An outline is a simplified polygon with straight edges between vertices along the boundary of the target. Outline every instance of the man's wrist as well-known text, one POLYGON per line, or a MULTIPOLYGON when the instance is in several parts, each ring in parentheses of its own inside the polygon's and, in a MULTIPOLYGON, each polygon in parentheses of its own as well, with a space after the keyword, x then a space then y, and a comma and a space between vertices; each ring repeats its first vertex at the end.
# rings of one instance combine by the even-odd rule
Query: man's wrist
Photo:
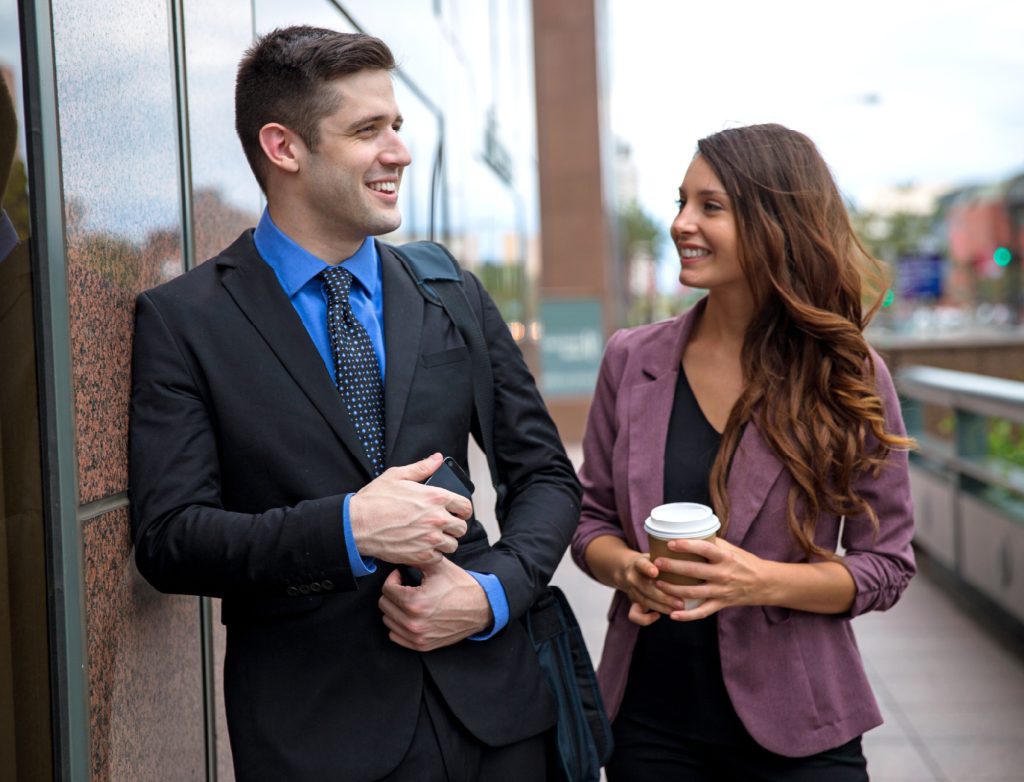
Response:
POLYGON ((509 610, 507 598, 499 579, 494 574, 484 574, 466 570, 466 572, 474 578, 482 590, 487 604, 487 617, 482 629, 477 633, 469 636, 470 640, 485 640, 500 632, 507 626, 509 619, 509 610))
POLYGON ((351 522, 350 505, 352 499, 355 495, 351 493, 344 496, 342 512, 343 538, 348 560, 353 576, 357 578, 371 574, 376 571, 376 563, 372 557, 363 557, 359 552, 351 522))

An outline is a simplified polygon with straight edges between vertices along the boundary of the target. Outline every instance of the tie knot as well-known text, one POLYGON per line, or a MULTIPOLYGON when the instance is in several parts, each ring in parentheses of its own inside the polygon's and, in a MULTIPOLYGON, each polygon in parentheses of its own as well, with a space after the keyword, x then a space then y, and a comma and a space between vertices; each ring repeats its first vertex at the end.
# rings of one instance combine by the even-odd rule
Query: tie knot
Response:
POLYGON ((340 264, 324 270, 320 273, 326 290, 329 296, 338 298, 346 302, 351 289, 353 278, 352 273, 346 268, 340 264))

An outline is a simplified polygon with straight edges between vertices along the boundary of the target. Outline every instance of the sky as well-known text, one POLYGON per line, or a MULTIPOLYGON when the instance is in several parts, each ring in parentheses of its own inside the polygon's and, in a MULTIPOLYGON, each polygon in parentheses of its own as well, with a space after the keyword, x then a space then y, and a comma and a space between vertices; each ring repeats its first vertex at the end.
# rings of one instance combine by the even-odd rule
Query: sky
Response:
POLYGON ((609 117, 614 136, 630 144, 637 167, 638 200, 658 221, 671 222, 678 185, 701 137, 727 127, 764 122, 779 122, 809 135, 817 144, 844 194, 857 205, 869 204, 876 189, 903 184, 951 185, 997 181, 1024 170, 1024 8, 1022 0, 859 0, 855 3, 735 0, 726 4, 687 0, 606 0, 609 117))

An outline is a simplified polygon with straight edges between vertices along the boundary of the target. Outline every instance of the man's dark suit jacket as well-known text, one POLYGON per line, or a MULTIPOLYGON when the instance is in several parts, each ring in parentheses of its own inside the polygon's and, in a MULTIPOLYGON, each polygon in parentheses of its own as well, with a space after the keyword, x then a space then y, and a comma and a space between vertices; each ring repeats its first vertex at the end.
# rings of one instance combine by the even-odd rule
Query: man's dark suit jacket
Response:
MULTIPOLYGON (((512 618, 507 628, 486 642, 467 641, 422 655, 390 642, 378 605, 382 583, 394 566, 379 562, 376 573, 356 580, 350 570, 342 532, 342 498, 371 480, 370 466, 322 360, 270 267, 257 255, 250 230, 213 260, 139 297, 137 305, 130 432, 130 500, 137 564, 146 578, 163 592, 222 597, 227 636, 225 688, 230 733, 238 780, 373 780, 385 775, 401 761, 416 725, 425 671, 458 718, 482 742, 496 747, 538 734, 553 725, 554 708, 519 620, 556 568, 578 520, 579 485, 521 355, 490 298, 473 275, 464 272, 466 292, 483 325, 494 373, 496 457, 510 495, 501 539, 492 545, 475 519, 451 559, 466 568, 497 575, 506 593, 512 618)), ((402 466, 439 451, 466 465, 469 433, 475 428, 470 357, 462 337, 441 308, 424 300, 390 248, 378 244, 382 265, 386 362, 386 464, 402 466)))

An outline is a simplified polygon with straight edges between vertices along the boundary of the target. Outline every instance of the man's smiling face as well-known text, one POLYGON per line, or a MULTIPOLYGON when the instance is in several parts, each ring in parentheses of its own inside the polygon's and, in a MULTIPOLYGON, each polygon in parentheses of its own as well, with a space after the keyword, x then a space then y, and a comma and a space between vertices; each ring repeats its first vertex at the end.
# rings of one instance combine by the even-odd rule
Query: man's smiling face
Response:
POLYGON ((366 237, 395 231, 401 225, 401 215, 397 205, 399 188, 404 168, 411 162, 411 156, 398 133, 403 121, 395 99, 390 74, 383 70, 364 70, 335 80, 327 87, 339 97, 339 108, 320 121, 316 151, 306 151, 299 173, 303 183, 305 207, 319 218, 317 222, 339 239, 360 242, 366 237))

